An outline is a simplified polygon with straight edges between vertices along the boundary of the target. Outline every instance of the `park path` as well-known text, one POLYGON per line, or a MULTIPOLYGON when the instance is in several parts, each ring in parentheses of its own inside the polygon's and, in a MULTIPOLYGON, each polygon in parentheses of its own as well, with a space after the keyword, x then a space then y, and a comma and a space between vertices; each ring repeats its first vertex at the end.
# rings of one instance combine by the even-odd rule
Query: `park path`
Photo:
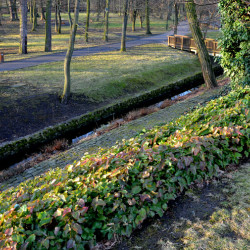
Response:
MULTIPOLYGON (((13 61, 2 63, 0 63, 0 72, 16 70, 28 67, 36 66, 41 64, 59 61, 64 61, 66 52, 59 52, 61 53, 56 53, 24 59, 13 61)), ((127 41, 126 42, 126 47, 129 48, 142 45, 156 43, 162 43, 166 42, 169 35, 174 35, 172 30, 165 33, 158 35, 154 35, 127 41)), ((107 44, 75 50, 73 54, 73 58, 74 57, 86 56, 98 53, 114 51, 120 49, 120 43, 115 43, 107 44)), ((181 21, 178 26, 178 35, 184 35, 189 33, 189 26, 187 21, 181 21)))
POLYGON ((132 121, 125 124, 98 137, 72 145, 70 149, 57 155, 53 156, 49 159, 42 162, 29 169, 25 170, 24 172, 14 176, 4 182, 0 183, 0 191, 8 188, 15 187, 25 180, 29 180, 46 172, 52 169, 58 168, 62 168, 69 164, 73 164, 76 160, 77 161, 81 159, 85 152, 93 153, 98 151, 99 147, 105 148, 106 147, 110 147, 116 144, 117 141, 121 141, 123 139, 129 139, 133 137, 144 128, 149 129, 157 125, 169 123, 172 120, 177 118, 187 111, 198 105, 200 103, 205 102, 209 100, 219 93, 219 89, 215 89, 213 90, 207 91, 203 94, 177 103, 169 107, 162 109, 157 112, 151 114, 132 121))

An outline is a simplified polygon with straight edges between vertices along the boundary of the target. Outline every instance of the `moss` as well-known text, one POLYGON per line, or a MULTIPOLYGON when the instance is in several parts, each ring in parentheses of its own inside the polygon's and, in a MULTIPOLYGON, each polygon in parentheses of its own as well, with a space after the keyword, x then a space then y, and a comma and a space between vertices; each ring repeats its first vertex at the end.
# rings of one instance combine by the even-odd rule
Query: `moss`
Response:
MULTIPOLYGON (((82 129, 86 129, 96 122, 101 122, 106 119, 107 120, 115 116, 118 116, 132 109, 140 107, 163 99, 168 98, 200 85, 203 81, 202 73, 199 73, 176 82, 145 93, 131 98, 125 99, 118 103, 112 104, 107 106, 88 113, 60 124, 50 127, 26 137, 13 142, 3 143, 0 149, 0 160, 1 166, 7 165, 6 161, 11 158, 13 159, 13 156, 21 155, 30 151, 36 150, 40 146, 45 143, 48 143, 57 138, 62 137, 66 135, 72 135, 76 131, 82 129)), ((215 74, 218 75, 222 73, 220 66, 215 66, 215 74)))

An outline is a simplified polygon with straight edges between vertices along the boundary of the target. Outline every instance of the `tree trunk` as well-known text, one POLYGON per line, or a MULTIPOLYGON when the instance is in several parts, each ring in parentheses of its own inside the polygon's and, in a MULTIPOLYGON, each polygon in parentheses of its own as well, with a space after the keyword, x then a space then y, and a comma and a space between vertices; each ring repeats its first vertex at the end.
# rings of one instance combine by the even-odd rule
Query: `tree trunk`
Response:
POLYGON ((68 0, 68 15, 70 27, 72 28, 72 22, 71 13, 70 4, 70 0, 68 0))
POLYGON ((105 16, 105 20, 104 35, 104 41, 108 42, 108 34, 109 18, 109 14, 110 0, 106 0, 105 16))
POLYGON ((0 3, 0 26, 2 26, 2 0, 0 3))
POLYGON ((96 0, 98 1, 97 4, 97 22, 99 22, 101 10, 101 5, 100 1, 102 0, 96 0))
POLYGON ((37 11, 36 4, 36 0, 33 0, 33 4, 32 4, 33 6, 32 10, 33 16, 32 31, 36 31, 35 30, 37 26, 37 11))
POLYGON ((145 12, 147 13, 145 13, 146 17, 146 34, 152 34, 150 30, 150 11, 149 4, 149 0, 146 0, 145 12))
POLYGON ((124 12, 123 21, 122 32, 121 47, 121 52, 127 51, 126 50, 126 32, 127 28, 128 12, 128 0, 124 0, 124 12))
POLYGON ((77 29, 79 13, 79 6, 80 0, 75 0, 74 20, 70 35, 69 44, 67 52, 64 63, 64 79, 65 77, 64 84, 64 90, 62 96, 62 102, 66 104, 68 101, 70 94, 70 87, 71 83, 70 78, 70 68, 71 60, 74 49, 75 38, 77 29))
POLYGON ((50 44, 52 43, 51 38, 51 6, 52 0, 47 0, 46 5, 46 14, 45 31, 45 52, 50 52, 51 50, 52 45, 50 44))
POLYGON ((27 9, 27 0, 20 0, 21 20, 20 18, 20 42, 19 53, 22 54, 27 54, 27 9))
POLYGON ((85 41, 88 42, 88 34, 89 26, 90 12, 90 0, 87 0, 87 4, 86 17, 86 21, 85 36, 85 41))
POLYGON ((55 32, 58 32, 58 1, 56 0, 55 3, 55 32))
POLYGON ((41 21, 45 20, 45 13, 44 15, 45 11, 43 5, 43 0, 40 0, 40 7, 41 17, 41 21))
POLYGON ((186 0, 185 6, 186 8, 187 16, 191 32, 197 48, 198 55, 202 70, 203 75, 207 88, 213 88, 218 86, 212 67, 212 64, 206 47, 203 39, 202 38, 202 34, 199 25, 196 12, 195 5, 193 0, 186 0))
POLYGON ((178 5, 176 1, 174 5, 175 13, 174 28, 174 35, 178 34, 177 33, 178 21, 178 5))
POLYGON ((135 27, 137 14, 137 10, 135 8, 132 12, 132 32, 135 32, 135 27))
POLYGON ((10 19, 11 21, 15 21, 17 20, 16 5, 16 0, 9 0, 9 5, 10 19))
POLYGON ((61 34, 61 27, 62 23, 61 12, 61 4, 60 0, 58 0, 58 31, 57 29, 58 34, 61 34))

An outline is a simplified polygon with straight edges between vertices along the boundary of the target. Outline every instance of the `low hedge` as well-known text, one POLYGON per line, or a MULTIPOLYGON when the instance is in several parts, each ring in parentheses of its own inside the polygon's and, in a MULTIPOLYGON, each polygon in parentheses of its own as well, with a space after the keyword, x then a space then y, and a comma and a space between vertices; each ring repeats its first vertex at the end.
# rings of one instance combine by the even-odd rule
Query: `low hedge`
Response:
POLYGON ((0 248, 9 247, 36 249, 81 249, 106 237, 110 239, 116 234, 127 236, 147 218, 157 215, 162 216, 168 205, 168 201, 175 199, 177 195, 189 186, 217 175, 220 169, 224 169, 230 164, 237 163, 249 154, 249 108, 250 100, 249 95, 250 87, 232 92, 226 96, 211 101, 205 106, 183 116, 175 121, 148 131, 143 131, 134 138, 123 141, 109 149, 102 149, 96 154, 85 154, 80 161, 61 169, 57 169, 48 172, 44 175, 22 183, 18 187, 9 189, 0 194, 0 248))
MULTIPOLYGON (((2 143, 0 146, 0 169, 10 165, 14 159, 22 158, 24 154, 34 152, 41 146, 58 138, 71 137, 77 132, 85 129, 89 131, 95 126, 97 122, 100 123, 108 119, 112 119, 114 116, 118 116, 135 108, 141 107, 148 104, 168 98, 183 92, 191 88, 199 86, 203 81, 202 73, 197 73, 197 74, 179 81, 145 93, 131 98, 126 99, 118 103, 110 105, 69 120, 65 122, 52 126, 46 128, 31 135, 20 138, 14 141, 2 143)), ((213 68, 216 75, 222 74, 222 69, 219 65, 213 68)))

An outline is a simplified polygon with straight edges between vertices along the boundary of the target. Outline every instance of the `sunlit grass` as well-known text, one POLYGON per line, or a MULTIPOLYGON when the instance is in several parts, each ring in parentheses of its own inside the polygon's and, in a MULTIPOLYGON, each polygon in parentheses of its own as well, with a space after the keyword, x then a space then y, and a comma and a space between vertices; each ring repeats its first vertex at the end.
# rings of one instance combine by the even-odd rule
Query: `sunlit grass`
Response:
MULTIPOLYGON (((45 41, 45 36, 44 21, 38 20, 38 26, 35 31, 31 31, 32 27, 28 17, 28 55, 18 55, 19 45, 19 22, 9 22, 9 15, 4 15, 3 24, 3 31, 0 40, 0 50, 5 53, 5 61, 10 61, 57 52, 65 51, 67 49, 69 37, 70 29, 68 22, 68 17, 66 13, 62 13, 62 18, 63 22, 62 29, 62 34, 56 34, 54 27, 54 14, 52 14, 52 52, 48 53, 44 53, 45 41)), ((89 41, 87 44, 84 40, 86 13, 80 13, 78 27, 75 44, 75 49, 78 49, 93 46, 104 44, 103 37, 104 20, 102 15, 100 15, 100 21, 96 21, 97 17, 96 14, 91 13, 90 20, 89 41)), ((120 42, 121 37, 122 17, 117 14, 111 13, 109 23, 109 42, 120 42)), ((157 34, 165 32, 165 21, 166 20, 152 17, 151 24, 151 29, 153 34, 157 34)), ((128 24, 128 40, 130 35, 137 36, 145 35, 145 20, 143 24, 144 28, 140 28, 139 17, 136 23, 136 30, 134 33, 131 29, 132 25, 129 19, 128 24)))
MULTIPOLYGON (((99 102, 108 99, 122 97, 136 93, 140 91, 146 91, 160 86, 165 85, 185 77, 191 75, 200 70, 199 63, 195 55, 166 47, 165 45, 154 44, 135 47, 130 49, 126 53, 114 52, 102 53, 90 56, 76 58, 72 60, 71 71, 71 79, 72 85, 71 89, 73 94, 83 94, 91 100, 99 102)), ((56 62, 14 71, 0 73, 1 83, 6 83, 10 86, 14 83, 19 82, 27 84, 22 89, 22 95, 31 95, 34 89, 34 95, 38 90, 42 93, 48 93, 55 92, 60 94, 62 90, 64 81, 63 70, 63 62, 56 62)), ((3 90, 7 96, 14 96, 12 88, 8 88, 3 90)))

